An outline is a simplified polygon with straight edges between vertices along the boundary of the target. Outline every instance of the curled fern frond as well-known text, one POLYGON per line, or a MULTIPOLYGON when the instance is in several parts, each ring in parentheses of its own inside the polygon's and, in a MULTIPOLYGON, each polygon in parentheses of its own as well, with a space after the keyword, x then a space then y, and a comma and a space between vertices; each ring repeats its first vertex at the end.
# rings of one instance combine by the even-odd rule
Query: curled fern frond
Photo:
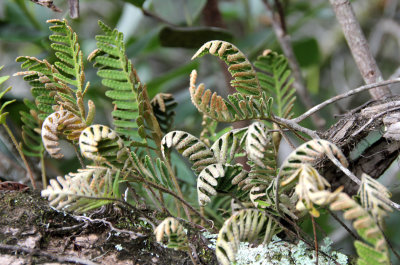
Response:
POLYGON ((263 55, 258 57, 255 65, 260 71, 256 72, 260 82, 261 88, 274 98, 273 113, 278 116, 285 118, 290 118, 292 114, 291 113, 296 98, 295 95, 295 90, 292 84, 294 80, 291 76, 291 71, 288 65, 288 61, 286 57, 278 54, 269 50, 265 50, 263 55))
POLYGON ((201 84, 196 88, 197 71, 193 70, 190 76, 190 89, 189 87, 192 102, 200 112, 219 122, 231 122, 252 119, 264 119, 270 117, 271 110, 272 98, 267 96, 267 94, 263 92, 256 96, 243 95, 239 93, 235 93, 228 96, 228 100, 224 99, 215 92, 213 93, 208 88, 206 91, 204 84, 201 84))
POLYGON ((154 114, 156 117, 162 131, 164 133, 171 131, 174 119, 175 114, 174 110, 177 104, 172 94, 160 93, 159 93, 151 100, 151 104, 153 108, 154 114))
POLYGON ((208 147, 210 147, 212 142, 209 140, 212 139, 214 135, 215 137, 215 132, 218 124, 217 122, 206 115, 203 115, 202 120, 202 130, 200 134, 200 140, 204 142, 208 147))
POLYGON ((268 242, 272 235, 276 233, 276 225, 272 220, 267 217, 265 213, 255 209, 248 209, 246 210, 241 210, 233 215, 228 219, 227 219, 219 232, 216 247, 216 255, 220 264, 225 265, 229 265, 235 262, 239 244, 242 241, 252 242, 257 240, 264 233, 264 242, 268 242))
POLYGON ((77 91, 84 93, 89 84, 85 84, 85 77, 83 63, 83 57, 78 40, 77 35, 68 24, 66 20, 51 19, 46 22, 51 23, 50 30, 54 33, 48 38, 53 42, 51 46, 55 52, 55 54, 59 61, 55 62, 54 65, 59 69, 60 73, 54 73, 53 75, 56 81, 60 81, 71 86, 75 87, 77 91))
POLYGON ((98 167, 89 167, 86 169, 81 169, 76 173, 70 173, 64 177, 58 177, 57 180, 50 180, 50 185, 41 192, 42 197, 47 197, 50 202, 50 205, 60 209, 71 211, 84 212, 101 206, 111 202, 111 200, 93 200, 97 198, 113 198, 112 189, 114 171, 108 168, 98 167))
POLYGON ((43 123, 41 134, 43 143, 46 150, 53 158, 59 159, 63 157, 63 153, 60 153, 61 149, 59 147, 59 135, 64 135, 69 140, 74 141, 78 139, 81 132, 86 126, 86 124, 82 122, 80 118, 74 114, 66 110, 61 110, 56 112, 55 112, 46 118, 46 119, 43 123))
POLYGON ((83 130, 80 135, 79 140, 79 145, 81 152, 83 156, 94 161, 101 162, 106 162, 111 163, 115 162, 124 163, 128 155, 129 151, 125 146, 123 141, 115 131, 106 126, 102 125, 92 125, 83 130))
POLYGON ((138 87, 141 86, 140 81, 132 64, 127 58, 125 54, 125 45, 123 39, 123 34, 115 29, 113 30, 103 23, 99 21, 99 26, 105 34, 96 36, 98 51, 91 56, 89 60, 95 60, 95 66, 99 68, 97 75, 102 78, 102 84, 109 89, 105 95, 113 100, 114 108, 112 115, 116 132, 123 137, 134 141, 141 142, 142 138, 138 132, 138 126, 135 121, 139 116, 139 105, 137 99, 137 95, 138 87))
POLYGON ((380 223, 383 217, 387 216, 387 212, 393 211, 390 205, 390 200, 391 194, 386 187, 381 184, 377 181, 369 176, 363 172, 361 179, 361 184, 358 193, 360 197, 362 206, 369 211, 380 223))
POLYGON ((240 128, 242 129, 237 129, 229 131, 225 133, 217 139, 211 147, 213 153, 218 162, 218 163, 225 164, 227 163, 230 164, 238 154, 237 154, 239 150, 243 147, 245 141, 244 141, 246 134, 246 128, 240 128))
POLYGON ((206 43, 200 48, 192 58, 192 60, 196 58, 200 57, 208 53, 217 56, 225 62, 229 66, 228 69, 234 79, 231 81, 231 85, 240 93, 247 95, 254 95, 259 96, 261 92, 260 85, 256 73, 251 64, 244 54, 236 47, 230 43, 224 41, 214 40, 206 43))
POLYGON ((166 237, 168 241, 167 246, 169 248, 173 248, 176 250, 186 250, 188 247, 188 239, 183 226, 179 222, 179 221, 172 217, 168 217, 161 222, 157 227, 154 232, 157 242, 163 242, 163 238, 166 237))
POLYGON ((212 151, 201 141, 196 137, 186 132, 182 131, 172 131, 164 136, 162 140, 162 153, 165 158, 169 149, 174 148, 190 161, 193 164, 192 169, 198 174, 206 167, 217 162, 212 151))
POLYGON ((347 167, 348 163, 346 158, 342 152, 337 146, 333 144, 328 141, 319 139, 314 139, 303 144, 295 149, 287 158, 283 163, 280 169, 279 175, 285 177, 281 183, 282 187, 293 181, 297 177, 296 172, 304 163, 313 165, 317 160, 323 158, 324 155, 336 157, 341 163, 343 166, 347 167))
POLYGON ((204 168, 200 173, 197 180, 197 188, 199 204, 200 206, 204 206, 211 201, 210 196, 213 196, 217 194, 217 191, 230 192, 235 191, 235 197, 239 198, 245 193, 236 187, 247 177, 248 172, 241 167, 243 166, 237 165, 234 166, 227 164, 224 165, 219 163, 210 165, 204 168))
POLYGON ((28 107, 29 113, 24 111, 20 111, 21 120, 23 124, 22 127, 22 150, 25 155, 33 157, 37 157, 41 156, 44 150, 44 147, 42 143, 41 132, 40 134, 42 122, 38 116, 39 111, 36 105, 32 102, 28 100, 24 100, 24 104, 28 107))

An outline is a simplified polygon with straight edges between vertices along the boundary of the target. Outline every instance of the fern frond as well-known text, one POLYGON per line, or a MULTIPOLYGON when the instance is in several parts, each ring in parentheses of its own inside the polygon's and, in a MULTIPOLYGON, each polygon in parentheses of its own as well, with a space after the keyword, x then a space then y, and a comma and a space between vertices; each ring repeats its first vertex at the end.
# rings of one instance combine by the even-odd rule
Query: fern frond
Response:
POLYGON ((373 216, 381 223, 382 219, 387 216, 387 212, 392 212, 392 209, 390 205, 390 200, 391 194, 386 187, 381 184, 377 181, 369 176, 363 172, 361 179, 361 184, 358 193, 360 197, 362 206, 367 210, 370 211, 373 216))
POLYGON ((264 233, 264 242, 268 242, 272 235, 276 233, 276 225, 272 220, 267 217, 265 213, 255 209, 248 209, 246 210, 241 210, 233 215, 228 219, 227 219, 219 232, 216 247, 216 255, 220 264, 225 265, 229 265, 235 262, 239 244, 242 241, 252 242, 257 240, 264 233))
POLYGON ((235 197, 239 198, 245 193, 236 187, 247 177, 248 172, 245 170, 238 164, 234 166, 227 164, 223 165, 223 164, 218 163, 207 166, 200 173, 197 180, 197 188, 199 204, 200 206, 204 206, 211 201, 210 196, 213 196, 217 194, 217 191, 230 192, 235 192, 235 197))
POLYGON ((212 164, 218 163, 216 158, 210 148, 201 141, 196 137, 186 132, 182 131, 172 131, 164 136, 162 140, 162 153, 165 158, 170 149, 174 148, 190 161, 193 164, 191 168, 195 171, 196 175, 200 173, 204 168, 212 164))
POLYGON ((229 131, 225 133, 217 139, 211 147, 211 151, 213 152, 215 158, 217 159, 218 163, 225 164, 231 164, 238 155, 237 153, 243 148, 245 142, 245 138, 247 129, 242 127, 241 129, 237 129, 229 131))
POLYGON ((215 132, 218 124, 219 123, 214 120, 206 115, 203 115, 202 120, 202 130, 200 134, 200 140, 204 142, 208 147, 210 147, 212 142, 211 139, 215 137, 215 132))
POLYGON ((336 211, 340 210, 344 212, 344 218, 348 220, 354 220, 353 225, 357 232, 369 245, 365 243, 357 241, 355 243, 359 257, 358 264, 390 264, 389 251, 388 253, 387 245, 385 238, 373 217, 354 200, 350 198, 346 193, 340 192, 334 201, 330 203, 330 209, 336 211), (369 252, 368 250, 372 249, 375 251, 369 252))
POLYGON ((295 149, 286 159, 283 163, 279 171, 279 175, 284 177, 281 183, 281 186, 284 186, 293 181, 297 177, 296 172, 304 163, 313 165, 317 160, 323 158, 324 155, 336 157, 342 164, 343 166, 347 167, 348 163, 346 158, 342 152, 337 146, 333 144, 328 141, 319 139, 314 139, 303 144, 295 149))
POLYGON ((114 163, 114 162, 123 164, 127 158, 130 151, 125 147, 124 142, 115 131, 106 126, 102 125, 93 125, 88 127, 82 131, 79 137, 79 145, 81 152, 83 156, 94 161, 105 163, 114 163))
POLYGON ((83 212, 94 209, 111 202, 111 200, 96 200, 96 198, 114 198, 112 191, 113 179, 114 171, 108 168, 98 167, 89 167, 86 169, 81 169, 76 173, 70 173, 64 177, 58 177, 57 180, 50 180, 50 185, 41 192, 42 197, 47 197, 50 202, 50 205, 60 209, 71 211, 83 212))
POLYGON ((213 93, 208 88, 206 91, 204 84, 201 84, 196 88, 197 71, 193 70, 190 76, 190 89, 189 87, 192 102, 200 112, 219 122, 232 122, 253 119, 264 119, 270 117, 271 111, 272 98, 267 96, 264 92, 256 96, 243 95, 239 93, 235 93, 228 96, 228 100, 224 99, 215 92, 213 93))
POLYGON ((66 110, 62 110, 55 112, 47 117, 43 124, 41 132, 42 137, 42 141, 47 152, 54 158, 60 159, 64 155, 60 153, 61 149, 59 147, 59 135, 64 135, 68 140, 73 141, 77 140, 82 131, 86 126, 79 117, 72 113, 66 110))
POLYGON ((167 238, 168 241, 167 246, 169 248, 173 248, 176 250, 187 250, 188 246, 188 239, 183 226, 179 222, 179 221, 172 217, 168 217, 161 222, 154 231, 155 236, 157 242, 163 242, 163 238, 167 238))
POLYGON ((273 113, 278 116, 285 118, 289 118, 292 116, 291 112, 296 98, 295 95, 295 90, 292 84, 294 80, 291 76, 291 71, 288 65, 288 61, 286 57, 278 54, 269 50, 265 50, 263 55, 258 57, 254 65, 262 71, 257 71, 257 75, 260 81, 261 88, 271 96, 274 98, 273 113))
POLYGON ((96 36, 98 51, 92 56, 90 56, 90 60, 95 60, 95 66, 99 68, 97 75, 102 78, 102 84, 109 89, 105 95, 113 100, 114 110, 112 113, 114 126, 117 133, 123 137, 134 141, 141 142, 142 138, 138 132, 138 126, 135 121, 139 116, 139 105, 137 99, 138 87, 141 86, 140 81, 132 64, 127 58, 125 54, 125 45, 123 39, 123 34, 115 29, 113 30, 99 20, 99 25, 104 34, 96 36))
POLYGON ((174 99, 173 94, 159 93, 151 100, 151 106, 152 104, 154 114, 156 118, 163 133, 168 133, 172 128, 174 120, 175 112, 174 110, 177 105, 177 103, 174 99))
POLYGON ((154 162, 151 157, 147 156, 144 157, 143 162, 138 156, 135 152, 131 152, 132 162, 132 166, 139 172, 141 176, 157 184, 159 184, 172 190, 176 189, 173 184, 165 162, 158 158, 157 157, 156 162, 154 167, 154 162))
POLYGON ((85 78, 82 52, 79 44, 77 35, 68 24, 66 20, 51 19, 46 22, 54 25, 49 27, 53 34, 49 38, 52 42, 51 47, 55 52, 55 56, 60 60, 53 64, 59 69, 60 73, 54 73, 53 75, 56 80, 72 86, 76 88, 75 92, 77 91, 84 93, 89 84, 85 84, 85 78))
POLYGON ((231 74, 234 79, 231 81, 231 85, 240 93, 247 95, 252 95, 259 96, 261 92, 260 85, 256 73, 251 64, 244 54, 236 47, 230 43, 223 41, 214 40, 206 43, 198 50, 192 58, 192 60, 196 58, 200 57, 208 53, 217 56, 222 60, 228 65, 228 70, 231 74))
POLYGON ((43 147, 42 140, 40 130, 42 123, 38 116, 39 111, 36 105, 32 102, 28 100, 24 100, 24 104, 28 107, 29 113, 24 111, 20 111, 21 120, 23 124, 22 127, 22 150, 25 155, 33 157, 37 157, 41 156, 44 150, 44 145, 43 147))

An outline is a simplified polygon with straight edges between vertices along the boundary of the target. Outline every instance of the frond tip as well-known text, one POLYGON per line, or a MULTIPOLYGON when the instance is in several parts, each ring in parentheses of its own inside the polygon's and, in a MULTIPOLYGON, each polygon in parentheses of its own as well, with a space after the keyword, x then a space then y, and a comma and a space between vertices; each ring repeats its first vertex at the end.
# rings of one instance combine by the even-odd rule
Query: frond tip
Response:
POLYGON ((260 85, 256 73, 251 64, 244 54, 235 46, 230 43, 224 41, 214 40, 206 43, 200 48, 192 58, 192 60, 198 57, 200 57, 207 53, 217 56, 222 60, 228 65, 228 70, 231 74, 234 79, 231 81, 231 85, 240 93, 248 95, 260 95, 261 91, 260 85))
POLYGON ((168 217, 161 222, 154 231, 156 238, 156 242, 162 242, 165 236, 168 240, 167 248, 173 248, 176 250, 182 250, 187 249, 188 245, 188 240, 187 236, 183 227, 179 222, 179 221, 172 217, 168 217))

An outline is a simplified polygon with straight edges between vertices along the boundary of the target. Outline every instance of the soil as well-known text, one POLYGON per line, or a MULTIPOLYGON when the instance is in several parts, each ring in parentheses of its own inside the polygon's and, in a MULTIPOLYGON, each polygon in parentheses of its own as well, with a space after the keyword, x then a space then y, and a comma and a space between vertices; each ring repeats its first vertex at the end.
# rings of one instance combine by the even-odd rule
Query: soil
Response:
MULTIPOLYGON (((37 191, 25 190, 27 191, 0 191, 0 264, 4 265, 9 264, 111 264, 115 265, 130 264, 192 264, 187 252, 169 249, 154 241, 152 223, 158 224, 164 217, 159 213, 148 210, 140 210, 115 204, 111 204, 95 212, 91 212, 84 215, 74 215, 56 210, 48 206, 48 201, 42 198, 37 191)), ((210 243, 197 229, 193 229, 186 224, 190 244, 195 253, 198 264, 217 264, 213 250, 207 247, 210 243)))

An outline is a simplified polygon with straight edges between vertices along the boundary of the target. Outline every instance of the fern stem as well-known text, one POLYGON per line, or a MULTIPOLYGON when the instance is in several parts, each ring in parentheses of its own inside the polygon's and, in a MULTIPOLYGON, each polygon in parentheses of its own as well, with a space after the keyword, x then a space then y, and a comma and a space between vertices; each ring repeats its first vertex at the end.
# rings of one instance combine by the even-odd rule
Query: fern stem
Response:
POLYGON ((37 188, 34 178, 33 173, 22 151, 21 147, 18 143, 12 132, 6 123, 3 123, 3 125, 12 141, 18 152, 25 166, 30 179, 32 185, 34 189, 38 189, 37 188))
POLYGON ((42 152, 40 154, 40 159, 41 171, 42 181, 43 189, 46 189, 47 187, 47 180, 45 164, 44 159, 44 150, 42 150, 42 152))

